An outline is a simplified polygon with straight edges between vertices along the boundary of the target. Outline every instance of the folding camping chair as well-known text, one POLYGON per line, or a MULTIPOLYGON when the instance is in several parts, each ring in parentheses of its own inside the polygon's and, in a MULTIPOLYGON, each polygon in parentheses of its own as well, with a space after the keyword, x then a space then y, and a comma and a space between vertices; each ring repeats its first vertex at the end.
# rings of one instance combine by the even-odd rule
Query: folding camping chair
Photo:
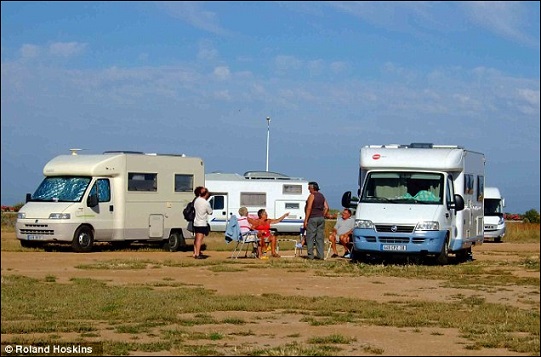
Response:
POLYGON ((244 247, 246 244, 245 255, 245 259, 248 255, 248 251, 250 247, 250 243, 252 244, 252 248, 251 257, 257 257, 257 246, 259 242, 259 238, 257 236, 257 231, 249 231, 243 234, 241 232, 239 239, 235 248, 232 254, 231 258, 238 258, 244 247))
POLYGON ((240 254, 244 249, 246 244, 245 257, 249 256, 248 255, 248 251, 251 242, 252 246, 252 257, 257 257, 257 247, 259 240, 257 235, 257 231, 253 230, 243 233, 241 233, 238 223, 237 217, 234 214, 230 219, 226 228, 225 239, 228 244, 232 241, 236 241, 236 245, 232 253, 231 258, 238 258, 240 254))
MULTIPOLYGON (((305 242, 306 236, 306 230, 303 228, 301 228, 299 238, 295 245, 295 257, 299 257, 302 255, 304 248, 303 242, 305 242)), ((329 258, 331 251, 331 244, 328 239, 325 239, 325 243, 324 247, 328 246, 327 251, 324 258, 325 260, 329 258)))

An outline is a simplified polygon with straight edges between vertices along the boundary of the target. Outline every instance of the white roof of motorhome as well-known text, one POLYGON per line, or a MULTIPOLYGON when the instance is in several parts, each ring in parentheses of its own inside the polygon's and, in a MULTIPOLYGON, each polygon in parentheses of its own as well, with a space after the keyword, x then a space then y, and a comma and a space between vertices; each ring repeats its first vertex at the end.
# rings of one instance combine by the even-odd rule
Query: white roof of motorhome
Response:
POLYGON ((256 180, 273 181, 280 180, 278 181, 287 180, 306 181, 302 178, 298 177, 290 177, 286 175, 278 173, 273 172, 259 171, 249 171, 242 175, 235 173, 226 173, 216 172, 205 174, 205 179, 213 181, 241 181, 256 180))
POLYGON ((361 148, 360 162, 360 166, 365 169, 391 168, 410 169, 451 170, 462 170, 464 166, 464 161, 467 155, 479 155, 484 157, 484 155, 476 152, 466 150, 460 146, 452 145, 442 145, 422 144, 400 145, 396 144, 388 145, 371 145, 361 148))
POLYGON ((486 199, 502 199, 501 194, 498 188, 496 187, 485 187, 484 190, 483 197, 486 199))
POLYGON ((64 155, 60 155, 52 159, 44 166, 43 173, 46 176, 76 175, 85 176, 115 176, 125 172, 127 163, 128 156, 138 160, 153 157, 153 161, 157 157, 175 157, 187 159, 186 155, 154 154, 148 154, 136 152, 106 152, 103 154, 98 154, 82 155, 78 154, 64 155))

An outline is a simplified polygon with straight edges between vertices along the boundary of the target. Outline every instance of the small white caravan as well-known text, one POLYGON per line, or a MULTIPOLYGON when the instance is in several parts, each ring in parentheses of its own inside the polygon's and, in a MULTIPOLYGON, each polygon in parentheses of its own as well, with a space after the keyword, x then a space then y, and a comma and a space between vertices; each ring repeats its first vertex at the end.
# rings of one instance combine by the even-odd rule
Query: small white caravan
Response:
POLYGON ((182 211, 186 204, 194 198, 194 187, 204 186, 204 165, 202 159, 183 155, 147 154, 140 152, 107 152, 96 155, 78 155, 74 152, 70 155, 60 155, 49 161, 43 169, 44 179, 32 195, 28 194, 26 203, 19 211, 16 226, 16 234, 23 247, 30 247, 49 242, 60 242, 71 243, 73 250, 77 252, 91 252, 94 242, 105 241, 120 245, 136 241, 163 242, 166 247, 173 251, 185 244, 185 239, 194 237, 186 228, 187 224, 183 217, 182 211))
MULTIPOLYGON (((429 143, 415 143, 407 145, 373 145, 362 147, 360 153, 359 196, 353 240, 353 251, 354 259, 363 259, 368 256, 382 256, 386 254, 414 254, 436 257, 439 263, 447 264, 449 253, 454 253, 459 259, 466 259, 471 253, 472 245, 483 242, 483 199, 485 176, 485 158, 483 154, 452 145, 436 145, 429 143)), ((345 192, 341 204, 347 208, 351 203, 351 192, 345 192)))
POLYGON ((279 173, 264 171, 249 171, 242 175, 231 173, 209 173, 205 175, 205 183, 211 194, 209 201, 213 209, 213 213, 209 218, 209 223, 212 231, 225 231, 228 220, 233 215, 238 215, 239 208, 245 206, 249 212, 249 216, 257 217, 257 211, 262 208, 266 210, 270 219, 278 218, 287 212, 291 213, 282 222, 272 225, 271 230, 282 233, 299 233, 304 221, 305 204, 309 195, 308 182, 302 178, 291 177, 279 173))
POLYGON ((484 194, 484 239, 493 239, 494 242, 501 242, 506 232, 506 227, 503 209, 505 206, 505 200, 501 195, 500 190, 496 187, 486 187, 484 194))

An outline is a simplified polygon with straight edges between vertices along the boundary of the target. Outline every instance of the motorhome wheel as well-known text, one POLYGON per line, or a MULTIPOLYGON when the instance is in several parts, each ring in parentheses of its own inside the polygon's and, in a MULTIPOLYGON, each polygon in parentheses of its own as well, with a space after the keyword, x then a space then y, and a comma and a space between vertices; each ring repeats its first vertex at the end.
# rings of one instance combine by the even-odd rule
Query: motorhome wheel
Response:
POLYGON ((76 230, 72 243, 72 249, 76 252, 89 252, 92 250, 94 239, 92 229, 86 226, 81 226, 76 230))

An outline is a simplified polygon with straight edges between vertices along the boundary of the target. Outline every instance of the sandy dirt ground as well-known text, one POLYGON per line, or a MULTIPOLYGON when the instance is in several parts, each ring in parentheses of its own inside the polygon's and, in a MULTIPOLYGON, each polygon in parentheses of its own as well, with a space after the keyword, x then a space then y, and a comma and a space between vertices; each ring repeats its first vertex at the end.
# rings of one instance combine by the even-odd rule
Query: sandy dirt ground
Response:
MULTIPOLYGON (((526 286, 508 286, 504 289, 459 289, 444 287, 441 281, 424 279, 410 279, 390 277, 359 276, 355 277, 325 276, 315 275, 312 270, 300 271, 288 271, 284 268, 278 278, 274 269, 258 269, 258 274, 254 274, 252 270, 218 272, 209 270, 208 262, 230 259, 231 252, 205 251, 207 258, 199 264, 189 267, 166 267, 131 270, 88 270, 76 268, 81 264, 94 264, 102 261, 138 259, 156 262, 194 260, 189 252, 178 252, 125 250, 87 253, 32 251, 25 252, 1 251, 1 277, 13 274, 43 279, 47 276, 55 276, 58 283, 68 283, 71 278, 89 276, 94 279, 102 279, 109 284, 148 284, 168 279, 180 283, 200 286, 225 295, 238 293, 257 295, 270 292, 286 296, 349 296, 382 302, 406 300, 444 302, 456 300, 456 296, 481 296, 488 302, 509 305, 529 310, 534 302, 539 307, 539 289, 526 286)), ((215 326, 203 325, 192 327, 199 332, 207 333, 220 329, 222 333, 236 336, 235 344, 266 348, 285 344, 294 340, 305 341, 312 337, 339 334, 352 337, 355 341, 343 347, 340 355, 418 355, 495 356, 529 355, 501 349, 468 349, 470 342, 462 337, 457 329, 425 328, 402 328, 352 324, 324 326, 313 326, 301 320, 302 316, 287 314, 265 318, 265 314, 258 313, 257 319, 252 312, 216 312, 212 316, 219 320, 232 316, 252 321, 249 328, 255 336, 242 336, 234 334, 247 328, 234 325, 215 326), (382 353, 374 353, 375 348, 382 353)), ((485 243, 472 249, 474 260, 493 262, 522 259, 530 254, 535 259, 539 259, 540 244, 515 244, 505 243, 485 243)), ((519 270, 512 272, 518 276, 539 276, 538 272, 519 270)), ((225 355, 234 354, 234 344, 226 343, 222 351, 225 355)), ((99 333, 102 339, 119 339, 105 329, 99 333)), ((268 261, 247 258, 243 260, 253 264, 268 264, 268 261)), ((2 233, 2 241, 12 238, 10 233, 2 233)), ((179 351, 164 351, 160 354, 176 355, 179 351)), ((303 259, 298 257, 282 257, 281 259, 303 259)), ((316 263, 327 264, 326 260, 316 263)))

